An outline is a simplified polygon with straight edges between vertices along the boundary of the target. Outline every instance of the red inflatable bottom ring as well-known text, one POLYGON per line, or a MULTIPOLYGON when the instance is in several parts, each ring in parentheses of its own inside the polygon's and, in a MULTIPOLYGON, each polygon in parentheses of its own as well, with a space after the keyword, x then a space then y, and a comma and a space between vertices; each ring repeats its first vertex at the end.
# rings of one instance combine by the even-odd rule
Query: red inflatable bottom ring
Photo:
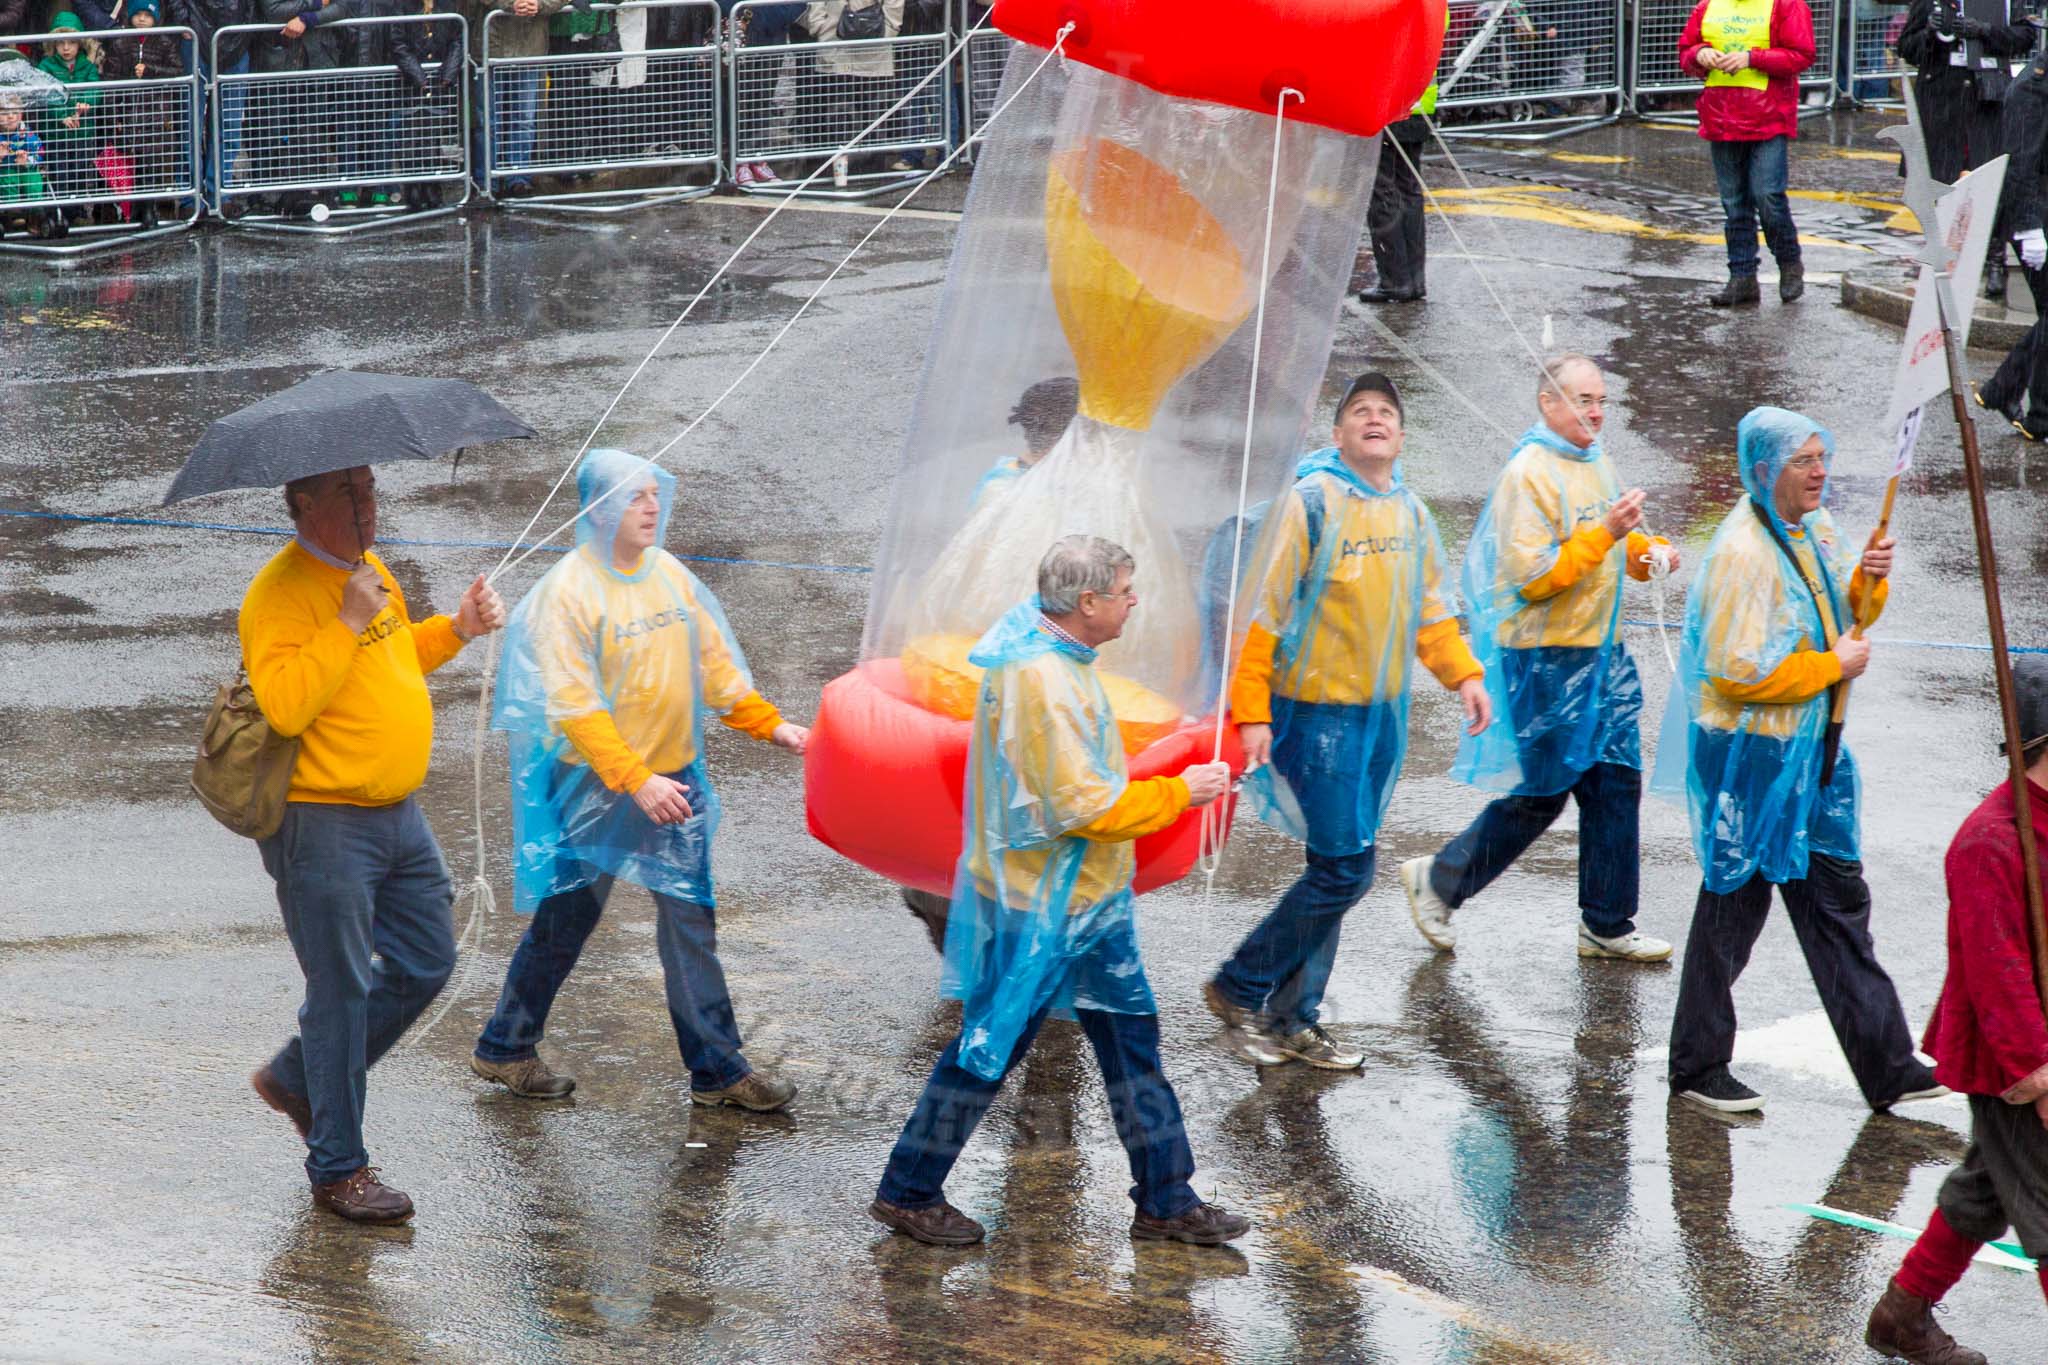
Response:
MULTIPOLYGON (((971 723, 933 713, 913 703, 900 662, 889 659, 866 662, 825 686, 805 754, 807 824, 813 836, 847 858, 896 883, 943 895, 950 894, 962 846, 965 771, 971 723)), ((1137 841, 1135 890, 1140 893, 1176 882, 1195 867, 1200 845, 1200 811, 1189 811, 1170 827, 1137 841)), ((1132 780, 1177 773, 1208 758, 1214 746, 1214 721, 1191 721, 1127 759, 1132 780)), ((1244 762, 1234 727, 1226 727, 1223 757, 1238 774, 1244 762)), ((1225 831, 1234 797, 1224 797, 1225 831)))

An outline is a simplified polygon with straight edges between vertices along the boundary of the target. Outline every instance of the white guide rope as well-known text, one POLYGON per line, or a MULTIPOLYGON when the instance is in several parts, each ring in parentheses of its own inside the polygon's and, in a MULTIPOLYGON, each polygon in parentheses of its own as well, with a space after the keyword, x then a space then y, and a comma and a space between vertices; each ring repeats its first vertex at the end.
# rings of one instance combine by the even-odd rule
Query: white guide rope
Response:
MULTIPOLYGON (((793 201, 828 169, 913 100, 922 89, 942 73, 951 72, 953 62, 994 13, 992 6, 935 68, 901 96, 899 100, 789 190, 776 205, 734 249, 654 343, 601 414, 596 424, 553 484, 513 544, 488 575, 488 582, 495 583, 520 545, 533 530, 552 501, 570 477, 620 403, 658 353, 739 258, 793 201)), ((1071 28, 1070 24, 1055 40, 1055 52, 1071 28)), ((935 178, 944 168, 944 163, 926 179, 935 178)), ((914 194, 928 181, 921 181, 910 193, 914 194)))
MULTIPOLYGON (((475 876, 461 895, 473 902, 470 914, 457 938, 458 955, 465 961, 462 975, 446 990, 434 1015, 408 1034, 408 1042, 425 1036, 461 997, 484 934, 484 920, 497 906, 489 881, 482 807, 483 755, 499 640, 492 634, 479 691, 473 734, 473 799, 475 876)), ((929 175, 918 182, 869 229, 719 397, 653 455, 640 460, 631 473, 596 498, 600 502, 655 465, 724 402, 767 358, 840 273, 890 221, 969 147, 964 141, 929 175)), ((662 345, 759 233, 790 202, 786 198, 735 250, 658 341, 615 398, 584 445, 586 451, 610 414, 662 345)), ((517 545, 532 531, 547 503, 547 498, 488 578, 493 582, 574 526, 582 511, 513 558, 517 545)), ((1012 94, 998 104, 981 126, 991 128, 1061 52, 1075 25, 1069 23, 1058 31, 1051 49, 1012 94)), ((893 107, 823 164, 830 165, 904 105, 925 83, 921 82, 893 107)), ((576 468, 573 461, 547 495, 550 500, 576 468)), ((938 70, 950 69, 951 56, 938 70)), ((817 172, 796 187, 807 185, 817 172)))
MULTIPOLYGON (((1278 93, 1256 308, 1244 444, 1242 451, 1225 626, 1222 636, 1223 667, 1219 678, 1211 762, 1221 761, 1235 629, 1235 612, 1244 541, 1258 392, 1262 357, 1263 325, 1270 284, 1269 270, 1280 173, 1285 109, 1288 99, 1306 99, 1302 92, 1285 87, 1278 93)), ((1201 808, 1197 862, 1205 876, 1205 898, 1213 893, 1213 884, 1220 866, 1231 802, 1229 793, 1201 808)))

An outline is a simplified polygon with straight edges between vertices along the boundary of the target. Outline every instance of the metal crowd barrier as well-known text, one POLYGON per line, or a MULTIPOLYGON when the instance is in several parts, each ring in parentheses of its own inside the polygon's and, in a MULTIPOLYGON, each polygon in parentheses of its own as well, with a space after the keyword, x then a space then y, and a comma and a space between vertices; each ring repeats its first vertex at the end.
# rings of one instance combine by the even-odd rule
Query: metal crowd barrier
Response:
POLYGON ((1523 0, 1450 0, 1448 29, 1438 69, 1438 123, 1448 132, 1482 133, 1495 137, 1530 138, 1558 136, 1618 118, 1622 102, 1623 0, 1584 0, 1568 5, 1550 5, 1533 14, 1523 0))
POLYGON ((971 142, 981 139, 984 126, 993 115, 999 96, 1004 71, 1015 41, 992 27, 985 27, 969 37, 963 53, 965 101, 966 137, 971 142))
POLYGON ((0 156, 0 250, 48 256, 68 256, 188 229, 200 218, 198 133, 200 88, 194 31, 181 27, 150 28, 150 48, 133 54, 144 62, 145 75, 113 70, 113 61, 144 30, 126 29, 8 35, 5 46, 39 44, 38 55, 54 55, 56 42, 98 40, 105 48, 101 81, 63 86, 63 101, 38 98, 33 87, 0 105, 0 149, 26 131, 40 140, 37 153, 18 145, 0 156), (147 71, 168 48, 176 68, 147 71))
POLYGON ((288 40, 275 24, 226 26, 214 34, 214 86, 208 119, 212 145, 224 153, 209 202, 218 214, 233 206, 240 224, 281 230, 332 234, 453 213, 469 200, 469 113, 465 87, 467 25, 458 14, 438 13, 337 21, 288 40), (445 45, 446 60, 419 63, 425 85, 415 84, 394 58, 390 43, 402 28, 413 43, 424 25, 440 26, 430 41, 445 45), (250 69, 245 73, 222 72, 218 59, 221 37, 250 33, 250 69), (361 63, 316 67, 283 65, 330 58, 361 63), (444 73, 445 61, 457 62, 456 71, 444 73))
POLYGON ((1874 4, 1872 0, 1856 0, 1853 17, 1848 72, 1848 93, 1851 99, 1862 104, 1902 105, 1904 97, 1904 78, 1912 69, 1899 58, 1895 46, 1898 31, 1902 30, 1907 11, 1903 7, 1874 4))
MULTIPOLYGON (((806 191, 807 195, 839 199, 867 198, 907 184, 927 174, 920 162, 931 152, 942 158, 953 144, 952 98, 944 63, 952 45, 950 7, 944 31, 935 34, 850 40, 828 37, 822 41, 731 49, 733 108, 729 160, 734 167, 765 162, 787 183, 809 174, 815 162, 832 156, 930 74, 934 78, 806 191)), ((733 26, 741 25, 744 13, 774 0, 742 0, 732 11, 733 26)), ((787 193, 789 185, 740 185, 743 192, 787 193)))
MULTIPOLYGON (((1697 117, 1693 100, 1675 97, 1695 96, 1705 88, 1703 81, 1693 78, 1679 65, 1678 44, 1695 5, 1695 0, 1638 0, 1629 95, 1635 114, 1647 120, 1693 122, 1697 117), (1669 108, 1645 107, 1645 96, 1669 108)), ((1828 101, 1812 107, 1802 102, 1801 117, 1824 112, 1832 102, 1837 73, 1839 0, 1808 0, 1816 46, 1816 59, 1798 81, 1803 91, 1828 91, 1828 101)))
POLYGON ((588 212, 615 212, 652 203, 696 199, 717 189, 724 118, 720 12, 715 0, 630 0, 590 5, 590 15, 612 17, 613 30, 580 43, 550 37, 548 56, 503 57, 502 25, 514 19, 506 10, 489 11, 483 35, 484 177, 493 200, 506 207, 529 206, 588 212), (593 175, 627 172, 632 184, 599 189, 586 188, 593 175), (536 193, 535 175, 555 178, 555 187, 536 193))

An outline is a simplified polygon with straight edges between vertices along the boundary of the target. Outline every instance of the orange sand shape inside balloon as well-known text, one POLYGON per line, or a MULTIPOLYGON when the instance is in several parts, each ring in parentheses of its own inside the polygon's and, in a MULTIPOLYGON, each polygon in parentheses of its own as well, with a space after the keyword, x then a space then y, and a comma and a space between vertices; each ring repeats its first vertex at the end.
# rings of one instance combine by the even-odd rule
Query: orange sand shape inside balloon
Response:
POLYGON ((1082 415, 1130 430, 1147 430, 1168 389, 1209 356, 1248 315, 1251 303, 1242 255, 1226 230, 1174 174, 1127 146, 1092 138, 1080 147, 1052 158, 1046 204, 1048 250, 1055 306, 1077 362, 1082 415))

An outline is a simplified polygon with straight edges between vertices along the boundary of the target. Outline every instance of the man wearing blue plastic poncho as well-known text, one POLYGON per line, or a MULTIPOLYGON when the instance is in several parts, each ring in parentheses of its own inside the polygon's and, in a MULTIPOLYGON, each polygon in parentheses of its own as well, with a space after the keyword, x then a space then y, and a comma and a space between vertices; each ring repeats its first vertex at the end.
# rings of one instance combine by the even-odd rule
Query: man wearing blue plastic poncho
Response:
POLYGON ((1171 825, 1186 809, 1216 800, 1229 782, 1226 764, 1198 764, 1177 775, 1130 782, 1114 714, 1093 665, 1099 647, 1119 637, 1136 601, 1133 558, 1119 546, 1094 536, 1068 536, 1055 543, 1038 566, 1039 596, 1012 609, 979 640, 968 658, 984 672, 969 746, 962 854, 947 929, 944 994, 962 1001, 961 1033, 945 1048, 890 1156, 869 1214, 892 1229, 932 1245, 968 1245, 982 1240, 984 1227, 946 1202, 942 1185, 965 1143, 1050 1012, 1071 1009, 1095 1050, 1117 1130, 1133 1173, 1134 1237, 1214 1245, 1244 1234, 1249 1221, 1202 1202, 1189 1185, 1194 1166, 1177 1100, 1160 1067, 1157 1011, 1138 950, 1131 886, 1137 864, 1131 841, 1171 825))
POLYGON ((736 641, 713 594, 662 545, 674 503, 674 477, 621 450, 594 450, 578 469, 578 546, 530 589, 513 614, 498 678, 493 725, 511 732, 516 905, 535 917, 514 953, 496 1010, 479 1038, 471 1064, 476 1073, 531 1098, 558 1098, 574 1090, 573 1079, 553 1072, 536 1052, 550 1008, 596 924, 615 878, 635 882, 653 893, 668 1005, 695 1102, 765 1111, 781 1108, 796 1093, 793 1083, 751 1069, 744 1055, 716 946, 709 848, 721 811, 703 759, 703 717, 708 711, 732 728, 800 754, 808 736, 755 691, 736 641))
POLYGON ((1672 945, 1638 931, 1641 681, 1619 637, 1623 577, 1648 578, 1654 553, 1676 568, 1677 552, 1641 532, 1645 494, 1638 488, 1624 493, 1598 438, 1604 422, 1605 385, 1598 367, 1587 357, 1570 353, 1544 362, 1537 387, 1540 420, 1523 435, 1484 508, 1468 549, 1463 577, 1474 652, 1483 666, 1497 724, 1462 740, 1452 774, 1460 780, 1505 793, 1436 855, 1404 862, 1400 874, 1417 930, 1440 952, 1455 948, 1452 912, 1498 877, 1576 800, 1579 810, 1579 956, 1653 962, 1669 958, 1672 945))
POLYGON ((1433 516, 1399 475, 1405 416, 1398 390, 1386 375, 1371 371, 1352 381, 1336 411, 1331 446, 1303 458, 1296 483, 1273 507, 1266 559, 1229 697, 1252 772, 1244 791, 1263 819, 1306 843, 1306 871, 1204 988, 1205 1003, 1226 1024, 1226 1038, 1244 1058, 1262 1066, 1296 1059, 1327 1069, 1354 1070, 1365 1054, 1334 1041, 1316 1020, 1335 957, 1342 919, 1371 886, 1378 829, 1407 750, 1411 659, 1419 658, 1446 688, 1458 691, 1474 734, 1491 718, 1481 668, 1460 636, 1455 602, 1444 593, 1445 560, 1433 516))
POLYGON ((1741 419, 1737 458, 1746 494, 1724 519, 1689 594, 1679 671, 1661 735, 1656 789, 1687 798, 1703 882, 1689 932, 1669 1056, 1672 1093, 1724 1113, 1755 1110, 1763 1099, 1728 1073, 1737 1024, 1731 990, 1769 913, 1774 884, 1781 893, 1832 1026, 1873 1109, 1945 1092, 1919 1059, 1893 983, 1877 960, 1869 927, 1870 897, 1860 869, 1857 766, 1845 747, 1823 786, 1824 746, 1836 686, 1864 672, 1871 647, 1847 629, 1875 619, 1885 602, 1894 549, 1890 538, 1872 542, 1853 571, 1834 520, 1824 506, 1833 438, 1804 415, 1762 406, 1741 419))

